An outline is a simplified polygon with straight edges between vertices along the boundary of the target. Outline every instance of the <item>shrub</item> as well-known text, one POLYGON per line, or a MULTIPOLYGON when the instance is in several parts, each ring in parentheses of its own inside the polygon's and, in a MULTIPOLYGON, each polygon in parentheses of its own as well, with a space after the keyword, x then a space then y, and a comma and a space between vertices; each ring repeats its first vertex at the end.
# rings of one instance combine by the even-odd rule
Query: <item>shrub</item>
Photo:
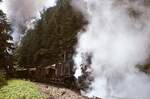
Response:
POLYGON ((8 85, 4 86, 0 89, 0 99, 43 99, 43 96, 39 91, 36 85, 35 84, 28 81, 20 80, 10 80, 9 82, 8 80, 8 85))

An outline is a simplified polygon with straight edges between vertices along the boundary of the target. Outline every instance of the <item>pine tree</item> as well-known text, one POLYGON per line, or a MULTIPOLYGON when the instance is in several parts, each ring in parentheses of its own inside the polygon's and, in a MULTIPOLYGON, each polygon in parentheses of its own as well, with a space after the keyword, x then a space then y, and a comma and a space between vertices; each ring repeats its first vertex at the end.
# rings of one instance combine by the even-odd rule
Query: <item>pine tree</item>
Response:
POLYGON ((5 69, 7 73, 8 73, 12 72, 13 66, 12 57, 12 53, 11 55, 13 48, 13 44, 9 42, 13 39, 12 38, 10 35, 10 30, 11 32, 10 27, 10 25, 7 21, 6 16, 0 9, 0 67, 1 71, 3 69, 5 69))
POLYGON ((57 5, 57 6, 48 9, 41 15, 42 19, 37 22, 34 30, 29 30, 26 35, 22 40, 22 42, 17 52, 18 60, 18 64, 25 67, 40 66, 40 65, 45 66, 56 63, 60 62, 64 62, 64 58, 66 57, 66 61, 67 60, 71 59, 74 52, 74 47, 77 41, 77 34, 78 32, 82 27, 85 23, 85 21, 81 13, 74 10, 70 4, 70 0, 58 0, 57 5))

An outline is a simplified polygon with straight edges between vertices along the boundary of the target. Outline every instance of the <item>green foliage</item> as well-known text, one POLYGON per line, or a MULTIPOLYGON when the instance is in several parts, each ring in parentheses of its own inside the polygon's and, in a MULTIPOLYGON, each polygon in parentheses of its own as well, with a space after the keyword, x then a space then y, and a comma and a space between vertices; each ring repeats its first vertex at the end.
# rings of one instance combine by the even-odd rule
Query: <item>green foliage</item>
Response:
POLYGON ((6 85, 6 80, 4 74, 0 73, 0 88, 5 85, 6 85))
POLYGON ((28 81, 18 80, 10 80, 9 82, 8 80, 8 85, 5 86, 0 89, 0 99, 44 99, 43 96, 39 91, 36 85, 28 81))
POLYGON ((17 51, 16 55, 18 62, 19 66, 27 67, 38 66, 42 65, 43 66, 60 62, 64 62, 64 58, 66 55, 68 59, 72 57, 74 47, 77 41, 77 34, 78 32, 82 27, 85 23, 85 22, 81 13, 74 10, 70 4, 70 0, 58 0, 57 5, 57 6, 48 9, 41 15, 42 19, 37 22, 34 30, 29 30, 26 35, 22 40, 21 44, 17 51))
POLYGON ((9 69, 12 69, 12 63, 13 65, 12 59, 12 55, 9 53, 12 52, 13 48, 13 44, 10 42, 8 41, 12 40, 12 37, 10 35, 10 30, 11 32, 10 27, 10 25, 7 21, 6 16, 0 9, 0 69, 5 69, 7 72, 11 70, 9 69))

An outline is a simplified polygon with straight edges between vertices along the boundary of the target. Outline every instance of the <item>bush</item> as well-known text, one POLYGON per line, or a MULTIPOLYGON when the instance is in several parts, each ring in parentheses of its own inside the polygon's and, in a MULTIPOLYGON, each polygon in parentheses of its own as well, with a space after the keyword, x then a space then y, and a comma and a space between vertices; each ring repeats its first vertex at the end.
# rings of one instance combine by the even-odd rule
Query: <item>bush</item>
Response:
POLYGON ((28 81, 20 80, 10 80, 9 82, 8 80, 8 85, 4 86, 0 89, 0 99, 44 99, 42 95, 39 91, 36 85, 28 81))
POLYGON ((6 80, 4 74, 0 73, 0 88, 4 85, 6 85, 6 80))

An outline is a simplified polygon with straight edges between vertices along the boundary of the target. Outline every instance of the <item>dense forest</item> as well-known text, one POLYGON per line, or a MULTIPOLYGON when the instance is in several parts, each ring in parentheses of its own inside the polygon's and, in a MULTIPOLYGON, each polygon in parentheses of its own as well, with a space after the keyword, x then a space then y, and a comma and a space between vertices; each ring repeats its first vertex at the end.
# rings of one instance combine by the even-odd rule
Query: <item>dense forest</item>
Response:
POLYGON ((37 21, 34 29, 28 30, 26 34, 22 39, 20 46, 17 49, 16 53, 17 61, 17 65, 24 67, 28 67, 45 66, 53 64, 60 62, 69 61, 71 61, 72 56, 74 52, 74 48, 77 41, 77 36, 78 30, 79 32, 82 27, 82 26, 86 24, 86 22, 83 18, 83 16, 80 12, 73 9, 69 2, 71 1, 69 0, 58 0, 57 2, 57 6, 45 10, 43 14, 41 14, 41 19, 37 21))
POLYGON ((5 14, 0 10, 0 68, 1 70, 5 70, 8 74, 12 72, 13 70, 13 53, 14 47, 12 41, 11 43, 12 38, 10 33, 11 33, 10 23, 8 21, 5 14))

